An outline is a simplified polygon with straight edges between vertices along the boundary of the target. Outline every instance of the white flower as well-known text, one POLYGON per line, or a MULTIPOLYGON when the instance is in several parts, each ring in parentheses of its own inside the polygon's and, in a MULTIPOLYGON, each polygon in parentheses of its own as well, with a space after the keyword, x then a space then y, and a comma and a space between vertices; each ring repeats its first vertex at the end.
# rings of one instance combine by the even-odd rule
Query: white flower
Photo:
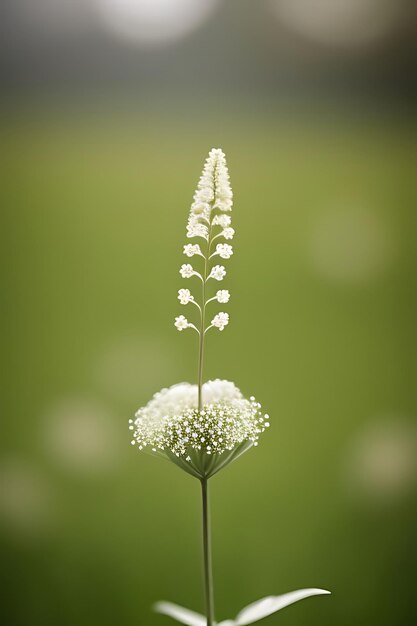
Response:
POLYGON ((192 204, 191 208, 191 212, 193 216, 200 218, 208 219, 210 214, 211 208, 210 204, 206 202, 198 201, 196 201, 192 204))
MULTIPOLYGON (((203 405, 202 410, 198 412, 198 390, 197 385, 182 383, 156 393, 147 405, 136 412, 135 420, 130 420, 130 429, 133 433, 133 443, 141 450, 145 448, 165 454, 176 463, 177 457, 183 469, 190 453, 194 455, 194 466, 186 466, 191 473, 192 468, 201 474, 207 471, 203 456, 200 464, 198 455, 200 451, 215 455, 210 472, 216 471, 216 463, 223 465, 227 459, 221 453, 236 450, 243 452, 252 446, 258 444, 259 436, 267 429, 260 405, 252 396, 249 400, 245 399, 239 389, 230 381, 215 380, 205 383, 202 388, 203 405)), ((234 455, 228 455, 231 461, 234 455)))
POLYGON ((178 299, 182 305, 185 305, 194 300, 194 297, 193 297, 188 289, 179 289, 178 292, 178 299))
MULTIPOLYGON (((190 211, 190 217, 210 221, 210 215, 213 208, 217 208, 223 211, 231 211, 233 194, 230 185, 228 170, 224 153, 221 149, 212 149, 209 154, 205 162, 203 170, 193 197, 193 201, 190 211)), ((188 230, 189 232, 188 237, 201 236, 208 238, 201 232, 201 228, 197 235, 194 223, 192 227, 189 223, 188 230)), ((230 224, 221 225, 224 228, 230 224)))
POLYGON ((183 251, 186 256, 191 257, 195 255, 202 255, 202 253, 199 245, 198 244, 192 245, 194 244, 185 244, 184 247, 183 251))
POLYGON ((194 275, 194 270, 191 264, 183 264, 180 269, 180 273, 183 278, 189 278, 194 275))
POLYGON ((189 327, 189 323, 187 319, 182 315, 181 315, 175 318, 175 327, 180 331, 181 331, 188 328, 189 327))
POLYGON ((233 239, 235 232, 235 230, 231 227, 227 227, 221 233, 224 238, 230 240, 228 239, 233 239))
POLYGON ((217 244, 216 249, 216 254, 220 256, 221 258, 225 259, 229 259, 233 253, 233 249, 231 245, 227 244, 217 244))
POLYGON ((195 202, 209 202, 213 200, 214 196, 213 190, 210 187, 206 186, 200 188, 195 192, 194 197, 195 202))
POLYGON ((228 302, 230 298, 230 294, 228 290, 218 290, 216 294, 216 298, 219 303, 226 303, 228 302))
POLYGON ((211 323, 212 326, 219 328, 221 332, 229 322, 229 313, 219 312, 213 319, 211 323))
POLYGON ((212 268, 208 278, 211 278, 221 282, 226 275, 226 271, 224 267, 225 266, 217 265, 212 268))
POLYGON ((190 223, 187 226, 187 237, 189 238, 198 237, 202 237, 205 239, 209 238, 208 237, 208 227, 205 225, 197 222, 195 223, 188 222, 190 223))
POLYGON ((222 227, 222 228, 226 228, 230 226, 231 222, 231 217, 228 215, 222 214, 220 215, 216 215, 214 216, 212 221, 212 225, 218 225, 222 227))

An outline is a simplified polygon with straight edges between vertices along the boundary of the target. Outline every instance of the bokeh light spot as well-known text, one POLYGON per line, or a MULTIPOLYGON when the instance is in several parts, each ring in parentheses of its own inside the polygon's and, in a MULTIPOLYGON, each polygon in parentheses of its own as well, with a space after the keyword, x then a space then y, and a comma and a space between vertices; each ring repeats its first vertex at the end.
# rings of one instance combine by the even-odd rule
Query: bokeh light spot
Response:
POLYGON ((396 25, 404 7, 403 0, 270 0, 271 10, 283 24, 299 34, 322 43, 340 47, 346 47, 371 44, 387 35, 396 25))
POLYGON ((146 45, 159 45, 180 39, 201 25, 210 15, 219 0, 95 0, 102 20, 107 29, 122 39, 146 45))
POLYGON ((43 435, 45 447, 50 456, 62 466, 67 469, 87 473, 99 473, 112 469, 118 457, 120 438, 120 434, 115 420, 107 408, 102 406, 94 400, 74 397, 62 401, 50 410, 45 419, 43 435))
POLYGON ((407 495, 417 485, 417 432, 415 427, 407 421, 396 418, 392 418, 379 421, 364 427, 356 436, 349 449, 347 463, 347 475, 350 491, 357 496, 362 497, 368 501, 383 504, 389 504, 407 495))

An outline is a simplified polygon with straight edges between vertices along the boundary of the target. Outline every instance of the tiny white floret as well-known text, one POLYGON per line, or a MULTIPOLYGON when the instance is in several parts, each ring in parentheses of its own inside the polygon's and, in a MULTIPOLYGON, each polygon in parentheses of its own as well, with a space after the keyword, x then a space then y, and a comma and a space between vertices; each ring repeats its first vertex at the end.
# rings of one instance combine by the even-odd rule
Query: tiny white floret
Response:
POLYGON ((180 269, 180 273, 183 278, 189 278, 194 275, 194 270, 191 264, 183 264, 180 269))
POLYGON ((216 298, 219 303, 226 303, 229 301, 230 297, 230 292, 227 290, 218 290, 216 294, 216 298))
POLYGON ((179 300, 181 304, 185 305, 194 300, 194 297, 191 295, 190 290, 186 289, 179 289, 178 292, 178 300, 179 300))
POLYGON ((226 275, 226 271, 224 267, 224 266, 219 265, 215 265, 211 270, 210 274, 208 278, 212 278, 218 281, 221 281, 226 275))
POLYGON ((216 247, 216 254, 220 256, 220 257, 224 259, 228 259, 232 256, 233 252, 233 248, 231 245, 227 244, 222 244, 218 243, 216 247))
POLYGON ((223 214, 214 216, 212 221, 212 225, 218 225, 224 229, 230 226, 231 222, 231 217, 228 215, 223 214))
POLYGON ((206 225, 199 223, 194 223, 190 222, 187 226, 187 237, 190 238, 197 237, 201 237, 205 239, 208 239, 208 229, 206 225))
POLYGON ((181 331, 188 328, 189 324, 188 320, 182 315, 181 315, 175 318, 175 327, 180 331, 181 331))
POLYGON ((212 326, 217 327, 221 332, 229 322, 229 315, 228 313, 220 312, 213 318, 212 323, 211 321, 212 326))
POLYGON ((224 229, 221 234, 225 239, 229 240, 233 239, 235 232, 235 231, 232 227, 228 227, 224 229))
POLYGON ((183 251, 186 256, 191 257, 195 255, 199 255, 203 256, 199 245, 197 244, 188 244, 184 245, 183 251))

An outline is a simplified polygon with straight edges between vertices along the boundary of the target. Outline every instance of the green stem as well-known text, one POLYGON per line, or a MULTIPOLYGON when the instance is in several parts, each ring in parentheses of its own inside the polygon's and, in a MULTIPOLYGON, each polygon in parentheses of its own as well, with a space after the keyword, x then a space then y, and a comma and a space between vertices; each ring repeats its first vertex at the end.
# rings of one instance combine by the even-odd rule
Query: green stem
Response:
POLYGON ((212 234, 212 227, 210 224, 206 251, 204 258, 204 266, 202 286, 202 300, 200 312, 201 313, 200 318, 201 323, 200 327, 199 346, 198 369, 198 410, 201 411, 203 406, 202 392, 203 378, 204 353, 205 331, 206 294, 206 286, 208 275, 208 270, 210 249, 212 234))
POLYGON ((202 294, 201 315, 200 317, 201 321, 199 341, 199 348, 198 371, 198 411, 202 411, 202 395, 203 373, 204 354, 205 326, 205 307, 206 309, 205 300, 206 287, 207 271, 207 259, 205 256, 204 269, 203 279, 202 286, 202 294))
POLYGON ((209 505, 208 478, 201 479, 202 495, 203 532, 204 571, 204 579, 205 595, 207 622, 207 626, 214 626, 214 609, 213 586, 212 565, 211 542, 211 531, 209 505))

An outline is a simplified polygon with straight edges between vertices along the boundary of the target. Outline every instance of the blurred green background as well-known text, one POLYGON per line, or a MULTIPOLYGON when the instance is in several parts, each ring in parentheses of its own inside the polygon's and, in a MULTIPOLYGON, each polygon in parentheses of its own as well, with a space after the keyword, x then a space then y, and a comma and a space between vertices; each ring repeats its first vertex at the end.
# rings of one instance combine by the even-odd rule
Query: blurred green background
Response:
POLYGON ((350 41, 331 19, 328 43, 278 30, 271 36, 271 3, 230 2, 222 9, 214 2, 208 23, 166 42, 103 38, 96 41, 82 20, 71 22, 66 12, 60 41, 56 18, 36 30, 27 26, 67 5, 39 0, 24 29, 5 12, 17 36, 3 39, 1 130, 2 187, 2 378, 4 382, 0 472, 0 521, 2 616, 8 626, 162 625, 171 621, 150 611, 151 603, 163 598, 202 612, 199 484, 174 466, 138 453, 129 443, 128 419, 162 387, 196 378, 196 339, 193 333, 176 333, 172 318, 184 312, 176 300, 188 209, 204 159, 210 147, 222 147, 227 155, 234 194, 235 252, 223 287, 231 289, 230 327, 208 337, 205 379, 223 377, 234 381, 247 396, 254 394, 272 419, 261 445, 212 480, 215 597, 218 619, 232 618, 246 604, 261 597, 310 586, 331 589, 332 597, 309 599, 265 620, 265 625, 411 626, 415 619, 416 438, 415 415, 415 122, 408 90, 408 17, 382 38, 358 44, 353 28, 350 41), (212 46, 215 68, 206 60, 212 46))

